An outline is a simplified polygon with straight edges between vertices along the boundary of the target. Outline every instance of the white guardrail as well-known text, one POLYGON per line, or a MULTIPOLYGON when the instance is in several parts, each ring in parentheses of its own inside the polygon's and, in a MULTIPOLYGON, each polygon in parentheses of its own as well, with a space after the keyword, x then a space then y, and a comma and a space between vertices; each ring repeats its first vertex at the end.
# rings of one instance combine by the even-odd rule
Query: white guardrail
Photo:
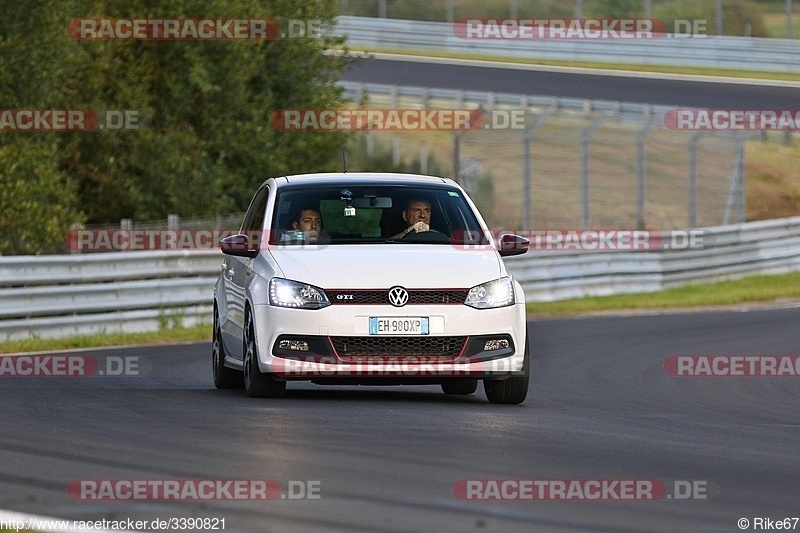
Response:
MULTIPOLYGON (((33 337, 59 337, 92 333, 146 331, 168 326, 211 323, 213 286, 221 264, 222 255, 218 250, 196 251, 124 252, 57 256, 0 256, 0 339, 12 340, 33 337)), ((800 217, 705 228, 704 249, 639 252, 590 252, 576 253, 537 251, 506 259, 507 266, 524 287, 529 302, 548 301, 582 296, 648 292, 687 284, 762 274, 800 270, 800 217)))
POLYGON ((220 270, 222 253, 217 250, 195 251, 125 252, 51 256, 14 256, 0 257, 0 341, 37 337, 59 337, 107 332, 151 331, 177 325, 190 326, 211 321, 213 285, 220 270))
POLYGON ((787 72, 800 72, 800 40, 720 36, 665 37, 650 39, 470 39, 457 36, 452 23, 430 22, 346 16, 340 16, 333 33, 347 36, 349 45, 368 48, 373 51, 392 50, 407 50, 475 54, 504 57, 573 61, 601 62, 720 68, 787 72))
MULTIPOLYGON (((367 96, 374 101, 387 102, 391 108, 398 108, 400 104, 417 106, 427 109, 433 108, 432 103, 438 103, 462 109, 468 106, 481 106, 484 111, 489 112, 498 106, 527 110, 534 108, 542 110, 561 110, 587 114, 594 112, 600 112, 615 115, 623 122, 641 124, 648 119, 663 123, 663 117, 669 111, 675 109, 675 106, 601 100, 534 95, 488 91, 478 91, 446 88, 402 86, 387 84, 344 81, 340 81, 336 84, 344 89, 343 96, 356 102, 367 96)), ((692 109, 683 105, 681 109, 692 109)))

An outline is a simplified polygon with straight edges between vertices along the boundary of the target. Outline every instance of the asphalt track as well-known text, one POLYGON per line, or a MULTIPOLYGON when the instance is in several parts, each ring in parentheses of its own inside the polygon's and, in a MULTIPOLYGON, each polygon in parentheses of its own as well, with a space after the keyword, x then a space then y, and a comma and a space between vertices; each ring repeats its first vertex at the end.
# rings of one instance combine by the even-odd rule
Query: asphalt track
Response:
POLYGON ((517 68, 492 68, 484 66, 376 58, 358 61, 342 74, 342 80, 376 83, 514 93, 547 96, 722 109, 800 109, 800 87, 794 86, 768 85, 756 82, 752 84, 711 82, 677 77, 638 77, 615 75, 596 70, 594 74, 545 70, 525 70, 517 68))
POLYGON ((544 320, 529 322, 533 361, 530 397, 520 406, 489 405, 481 390, 469 397, 447 397, 434 387, 321 387, 304 383, 290 384, 286 399, 251 400, 241 391, 217 391, 211 383, 208 343, 81 352, 96 356, 139 356, 139 377, 49 378, 0 378, 0 508, 72 519, 142 519, 207 516, 226 519, 226 531, 738 531, 737 519, 798 517, 800 378, 682 378, 668 376, 662 366, 669 355, 794 355, 800 345, 800 308, 745 312, 544 320), (708 486, 708 499, 688 501, 462 501, 453 496, 453 485, 460 479, 622 479, 703 480, 708 486), (319 500, 227 501, 218 502, 80 501, 67 497, 66 484, 75 479, 189 479, 275 479, 286 494, 289 480, 321 481, 319 500))

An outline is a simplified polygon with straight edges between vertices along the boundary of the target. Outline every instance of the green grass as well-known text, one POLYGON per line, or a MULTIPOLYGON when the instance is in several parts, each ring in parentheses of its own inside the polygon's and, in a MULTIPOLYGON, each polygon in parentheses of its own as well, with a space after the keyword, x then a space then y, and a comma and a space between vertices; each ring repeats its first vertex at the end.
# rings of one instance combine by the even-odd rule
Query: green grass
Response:
POLYGON ((0 342, 0 354, 39 351, 44 351, 95 347, 146 344, 210 340, 211 336, 211 325, 202 325, 186 328, 166 329, 152 332, 134 333, 112 333, 70 337, 57 339, 29 339, 0 342))
MULTIPOLYGON (((413 56, 433 56, 443 58, 477 60, 515 63, 532 65, 572 67, 658 73, 740 78, 745 79, 764 79, 780 81, 800 81, 800 74, 793 73, 712 68, 647 65, 620 63, 562 61, 499 56, 491 55, 451 53, 436 51, 425 51, 383 48, 374 48, 368 49, 347 45, 352 52, 368 52, 401 54, 413 56)), ((796 30, 800 33, 800 27, 796 30)))
POLYGON ((787 274, 756 276, 710 284, 686 286, 657 292, 635 294, 580 298, 553 302, 531 303, 527 304, 528 316, 563 316, 610 311, 615 311, 703 307, 709 307, 758 302, 774 302, 779 300, 800 298, 800 272, 787 274))

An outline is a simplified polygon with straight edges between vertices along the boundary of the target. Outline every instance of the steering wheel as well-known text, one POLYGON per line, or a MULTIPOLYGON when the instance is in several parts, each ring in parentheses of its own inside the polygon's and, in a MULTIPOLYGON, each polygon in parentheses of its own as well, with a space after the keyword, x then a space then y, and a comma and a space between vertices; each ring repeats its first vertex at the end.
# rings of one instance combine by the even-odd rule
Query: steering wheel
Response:
POLYGON ((415 236, 414 240, 422 242, 441 242, 443 237, 448 243, 449 241, 447 235, 440 231, 434 229, 430 229, 425 232, 416 232, 416 230, 413 230, 402 237, 401 240, 407 239, 411 236, 415 236))

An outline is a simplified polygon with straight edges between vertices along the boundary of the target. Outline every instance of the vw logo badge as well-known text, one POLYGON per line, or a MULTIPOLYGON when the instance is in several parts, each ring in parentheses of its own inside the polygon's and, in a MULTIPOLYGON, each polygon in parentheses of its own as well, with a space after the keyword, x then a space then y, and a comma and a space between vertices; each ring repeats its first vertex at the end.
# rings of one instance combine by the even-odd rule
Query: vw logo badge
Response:
POLYGON ((409 297, 408 293, 405 288, 399 286, 395 286, 390 289, 388 294, 389 300, 392 305, 396 307, 401 307, 405 305, 408 301, 409 297))

